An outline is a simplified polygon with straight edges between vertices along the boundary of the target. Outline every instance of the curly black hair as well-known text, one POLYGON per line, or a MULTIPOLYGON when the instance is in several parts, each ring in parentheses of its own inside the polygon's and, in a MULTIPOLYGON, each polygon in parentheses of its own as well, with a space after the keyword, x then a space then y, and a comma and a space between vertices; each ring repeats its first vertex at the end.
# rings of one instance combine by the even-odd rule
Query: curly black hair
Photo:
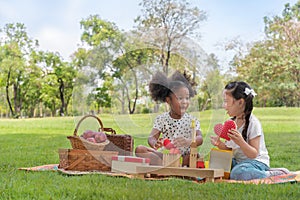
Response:
POLYGON ((189 92, 189 97, 194 97, 196 93, 196 91, 192 88, 197 85, 196 84, 195 82, 191 80, 191 76, 187 74, 185 70, 182 74, 180 71, 176 70, 170 77, 167 77, 164 73, 160 72, 157 72, 152 78, 152 79, 149 84, 149 88, 150 94, 153 100, 157 101, 164 102, 166 101, 166 97, 168 97, 175 91, 179 88, 184 87, 188 88, 189 92))

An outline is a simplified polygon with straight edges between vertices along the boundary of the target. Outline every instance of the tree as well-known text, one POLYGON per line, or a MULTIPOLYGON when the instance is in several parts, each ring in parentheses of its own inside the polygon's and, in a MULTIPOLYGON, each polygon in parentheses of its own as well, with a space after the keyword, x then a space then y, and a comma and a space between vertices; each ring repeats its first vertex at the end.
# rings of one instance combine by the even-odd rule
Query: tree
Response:
MULTIPOLYGON (((81 39, 84 42, 93 48, 86 53, 86 65, 94 69, 96 73, 91 76, 91 82, 97 82, 97 80, 105 80, 106 76, 111 76, 115 79, 114 84, 117 85, 118 91, 111 94, 120 100, 122 106, 125 106, 125 96, 128 107, 128 111, 131 115, 135 112, 136 102, 139 96, 139 82, 140 77, 137 75, 142 72, 137 67, 148 61, 151 50, 147 53, 148 50, 138 49, 132 35, 124 33, 117 28, 114 24, 101 19, 97 15, 91 16, 87 19, 80 22, 84 30, 81 39)), ((149 71, 149 69, 145 68, 142 70, 149 71)))
POLYGON ((185 0, 143 0, 140 5, 143 7, 142 11, 143 15, 137 17, 135 21, 138 25, 138 31, 143 39, 143 40, 147 42, 150 47, 154 49, 158 49, 160 53, 160 63, 163 68, 162 71, 168 75, 169 69, 169 62, 172 54, 178 51, 183 40, 186 37, 193 34, 199 26, 201 21, 205 20, 206 16, 204 12, 199 10, 197 7, 191 7, 189 3, 185 0))
POLYGON ((1 69, 0 73, 1 79, 1 83, 4 87, 5 85, 6 99, 9 106, 10 112, 13 117, 18 118, 21 114, 22 107, 25 100, 26 94, 25 96, 26 91, 23 90, 23 87, 28 87, 30 75, 36 69, 31 67, 33 66, 28 65, 28 61, 32 52, 33 52, 35 47, 37 47, 37 42, 30 39, 26 32, 26 27, 20 23, 14 24, 6 24, 3 30, 0 31, 4 33, 3 41, 1 41, 0 52, 0 61, 1 69))
POLYGON ((145 81, 149 79, 150 75, 152 74, 151 69, 146 66, 146 64, 150 59, 155 52, 151 49, 135 49, 125 53, 113 61, 113 65, 119 69, 112 75, 120 81, 120 85, 122 89, 121 94, 123 94, 127 100, 128 104, 128 109, 130 114, 133 114, 135 111, 137 100, 140 95, 140 90, 141 92, 140 86, 142 86, 145 81))
MULTIPOLYGON (((30 56, 30 61, 28 65, 28 77, 24 80, 22 90, 22 96, 24 97, 23 104, 23 111, 25 115, 25 116, 32 117, 38 116, 36 111, 42 111, 40 110, 39 110, 39 106, 41 103, 41 99, 42 77, 42 72, 40 68, 36 65, 34 55, 35 57, 35 52, 34 50, 30 56)), ((39 116, 42 116, 42 113, 39 113, 39 116)))
POLYGON ((43 85, 42 91, 43 91, 42 99, 43 98, 46 107, 48 107, 52 111, 52 115, 55 115, 56 110, 58 106, 57 105, 57 98, 60 102, 59 111, 60 116, 68 115, 67 108, 72 96, 72 93, 74 85, 74 79, 77 75, 76 69, 75 65, 71 62, 71 63, 64 62, 58 53, 48 52, 40 52, 39 64, 42 68, 44 74, 43 85))
POLYGON ((95 100, 97 104, 98 113, 100 113, 100 108, 103 107, 111 107, 111 98, 109 94, 109 91, 107 87, 103 86, 104 87, 99 87, 95 89, 96 94, 95 95, 95 100))
POLYGON ((212 70, 211 68, 207 73, 206 78, 202 85, 201 90, 203 93, 203 99, 201 99, 203 104, 201 110, 204 110, 208 108, 218 109, 222 107, 221 105, 222 101, 222 96, 221 96, 223 88, 223 82, 224 78, 221 74, 220 71, 220 67, 218 63, 218 59, 216 58, 214 54, 210 54, 208 60, 209 65, 212 66, 212 70))
POLYGON ((240 78, 250 83, 255 88, 258 90, 258 98, 261 106, 299 106, 300 98, 300 86, 299 82, 300 78, 300 66, 299 62, 300 48, 300 14, 299 16, 300 0, 292 7, 288 4, 286 4, 282 14, 282 16, 276 16, 271 18, 265 17, 265 28, 266 40, 255 42, 249 50, 249 53, 244 56, 236 56, 233 64, 236 68, 240 78))

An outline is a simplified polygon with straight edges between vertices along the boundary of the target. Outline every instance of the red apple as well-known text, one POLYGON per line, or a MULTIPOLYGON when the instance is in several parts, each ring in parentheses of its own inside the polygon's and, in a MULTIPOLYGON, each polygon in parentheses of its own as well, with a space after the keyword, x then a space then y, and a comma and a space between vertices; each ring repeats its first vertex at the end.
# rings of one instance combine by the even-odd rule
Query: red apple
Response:
POLYGON ((101 132, 96 132, 95 137, 96 142, 98 143, 105 142, 107 138, 105 133, 101 132))
POLYGON ((89 138, 86 139, 86 140, 93 143, 97 143, 96 142, 95 138, 91 137, 89 138))
POLYGON ((95 136, 95 132, 91 130, 88 130, 84 131, 84 132, 82 136, 84 139, 90 138, 95 136))

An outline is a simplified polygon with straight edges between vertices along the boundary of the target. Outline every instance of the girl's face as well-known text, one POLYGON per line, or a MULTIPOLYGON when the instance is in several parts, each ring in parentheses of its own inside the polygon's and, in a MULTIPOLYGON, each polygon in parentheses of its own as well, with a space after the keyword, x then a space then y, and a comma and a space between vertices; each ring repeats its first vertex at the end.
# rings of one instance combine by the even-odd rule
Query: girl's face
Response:
POLYGON ((171 112, 171 116, 172 118, 176 118, 178 119, 182 117, 180 116, 183 116, 187 109, 188 109, 190 101, 189 92, 188 88, 184 87, 182 87, 178 89, 173 93, 172 92, 171 97, 167 97, 167 102, 170 106, 171 112))
POLYGON ((233 116, 239 117, 243 115, 244 114, 244 110, 245 106, 244 99, 242 99, 236 100, 229 92, 225 90, 223 93, 223 107, 227 112, 227 114, 231 117, 235 117, 233 116))

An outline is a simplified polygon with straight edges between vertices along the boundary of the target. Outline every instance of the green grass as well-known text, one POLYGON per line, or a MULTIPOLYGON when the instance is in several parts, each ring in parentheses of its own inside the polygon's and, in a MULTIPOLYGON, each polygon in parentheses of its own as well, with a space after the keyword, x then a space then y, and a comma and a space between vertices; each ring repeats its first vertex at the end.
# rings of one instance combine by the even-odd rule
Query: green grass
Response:
MULTIPOLYGON (((28 172, 17 169, 21 167, 29 167, 59 162, 58 153, 58 148, 71 148, 70 143, 66 136, 72 135, 79 118, 67 117, 61 118, 21 119, 0 119, 0 199, 201 199, 300 199, 300 184, 252 185, 218 183, 196 184, 191 181, 176 179, 165 181, 149 181, 134 179, 110 177, 102 175, 68 176, 55 172, 28 172)), ((265 134, 267 147, 271 158, 271 167, 285 167, 293 171, 300 170, 300 108, 255 108, 254 113, 261 121, 265 134)), ((115 128, 118 134, 130 134, 134 137, 135 145, 146 144, 146 139, 151 129, 155 114, 123 116, 105 114, 100 116, 104 126, 115 128)), ((200 112, 200 119, 204 137, 210 134, 208 130, 213 120, 211 111, 200 112)), ((86 119, 79 127, 78 134, 88 127, 94 129, 100 127, 95 119, 86 119)))

